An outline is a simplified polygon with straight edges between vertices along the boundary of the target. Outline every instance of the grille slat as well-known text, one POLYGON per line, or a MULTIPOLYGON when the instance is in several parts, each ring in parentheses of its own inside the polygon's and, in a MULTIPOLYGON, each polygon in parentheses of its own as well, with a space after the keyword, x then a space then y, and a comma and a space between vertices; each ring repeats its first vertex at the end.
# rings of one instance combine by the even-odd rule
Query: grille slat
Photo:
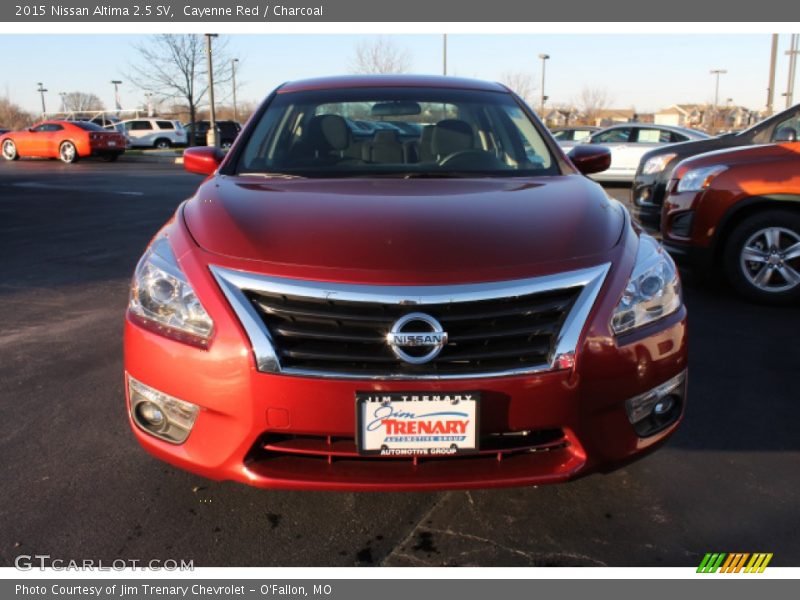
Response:
POLYGON ((288 372, 316 373, 327 376, 343 373, 365 377, 447 375, 482 373, 499 373, 510 370, 542 367, 549 363, 559 333, 566 317, 583 287, 573 286, 523 295, 433 304, 389 304, 367 301, 344 300, 244 290, 247 298, 257 310, 267 328, 280 361, 281 369, 288 372), (400 317, 412 312, 422 312, 438 320, 448 335, 448 342, 434 359, 422 365, 407 364, 395 356, 385 340, 392 326, 400 317))

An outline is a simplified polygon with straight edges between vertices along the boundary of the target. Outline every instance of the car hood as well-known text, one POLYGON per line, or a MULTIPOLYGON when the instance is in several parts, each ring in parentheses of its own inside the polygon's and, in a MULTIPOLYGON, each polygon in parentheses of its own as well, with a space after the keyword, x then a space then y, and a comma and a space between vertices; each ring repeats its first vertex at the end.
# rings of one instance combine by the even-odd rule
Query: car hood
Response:
POLYGON ((624 209, 609 199, 600 186, 579 175, 538 178, 412 179, 305 179, 283 180, 250 177, 215 176, 205 181, 183 210, 185 222, 196 243, 207 251, 231 259, 254 261, 240 267, 277 275, 344 281, 375 281, 422 284, 524 277, 576 268, 587 262, 599 263, 620 238, 625 221, 624 209))
POLYGON ((732 167, 743 164, 750 166, 787 160, 800 162, 800 144, 794 143, 786 143, 784 144, 772 144, 723 149, 707 152, 682 161, 678 166, 675 172, 676 177, 680 177, 689 170, 695 168, 720 164, 732 167))

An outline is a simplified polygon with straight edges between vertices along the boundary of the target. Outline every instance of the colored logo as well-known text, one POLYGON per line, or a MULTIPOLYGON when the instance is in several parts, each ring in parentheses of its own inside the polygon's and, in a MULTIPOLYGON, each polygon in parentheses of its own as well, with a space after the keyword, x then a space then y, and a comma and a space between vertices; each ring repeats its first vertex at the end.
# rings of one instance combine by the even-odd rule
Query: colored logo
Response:
POLYGON ((706 553, 697 570, 698 573, 763 573, 766 568, 773 557, 773 553, 706 553))

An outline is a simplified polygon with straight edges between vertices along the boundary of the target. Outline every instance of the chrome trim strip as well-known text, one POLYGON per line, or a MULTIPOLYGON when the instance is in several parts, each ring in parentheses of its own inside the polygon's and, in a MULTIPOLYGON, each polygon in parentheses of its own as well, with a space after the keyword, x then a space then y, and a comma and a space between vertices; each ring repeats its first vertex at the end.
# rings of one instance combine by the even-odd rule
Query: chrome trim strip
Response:
POLYGON ((346 284, 299 280, 263 275, 212 265, 208 266, 250 338, 258 370, 267 373, 332 379, 389 380, 451 380, 501 377, 537 373, 554 370, 557 358, 566 355, 574 355, 580 335, 610 268, 610 262, 570 272, 519 280, 439 286, 407 286, 346 284), (241 290, 357 302, 367 302, 413 306, 498 299, 551 291, 576 286, 583 287, 563 325, 549 363, 517 369, 479 373, 436 375, 413 375, 405 374, 370 376, 358 373, 337 372, 333 373, 281 367, 269 333, 263 321, 241 290))

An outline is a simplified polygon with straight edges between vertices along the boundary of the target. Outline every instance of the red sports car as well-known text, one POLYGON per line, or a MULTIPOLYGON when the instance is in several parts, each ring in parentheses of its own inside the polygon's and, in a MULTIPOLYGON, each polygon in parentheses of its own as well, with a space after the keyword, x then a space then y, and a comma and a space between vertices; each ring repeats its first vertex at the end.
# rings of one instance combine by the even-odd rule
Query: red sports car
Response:
POLYGON ((378 490, 413 490, 528 485, 565 481, 594 471, 611 469, 657 447, 678 427, 686 402, 687 342, 686 315, 675 265, 654 239, 638 231, 624 208, 584 175, 609 167, 609 150, 596 146, 579 146, 567 157, 527 106, 505 86, 451 77, 369 76, 302 81, 282 85, 260 107, 225 157, 214 147, 189 148, 185 154, 185 168, 209 176, 155 237, 135 269, 125 327, 125 387, 131 428, 143 448, 169 463, 216 480, 228 479, 266 488, 378 490))
POLYGON ((24 131, 8 132, 0 135, 0 147, 3 157, 7 160, 15 160, 21 157, 34 157, 57 158, 66 163, 72 163, 84 157, 98 156, 108 161, 114 161, 124 152, 126 142, 123 135, 115 131, 109 131, 91 122, 79 121, 48 120, 37 124, 24 131))

